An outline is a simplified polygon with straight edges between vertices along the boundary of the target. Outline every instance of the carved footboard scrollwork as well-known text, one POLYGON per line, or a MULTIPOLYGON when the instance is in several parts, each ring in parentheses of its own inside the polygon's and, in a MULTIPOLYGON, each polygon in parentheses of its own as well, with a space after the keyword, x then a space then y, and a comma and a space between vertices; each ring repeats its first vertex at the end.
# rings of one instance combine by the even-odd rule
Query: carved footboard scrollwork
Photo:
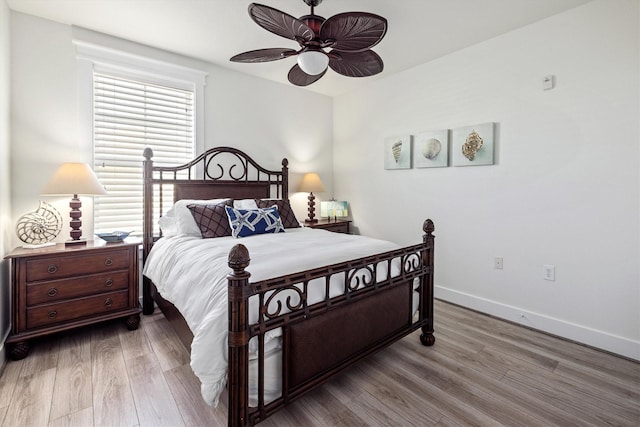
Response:
POLYGON ((228 277, 229 319, 229 426, 253 425, 357 361, 381 349, 418 329, 422 331, 420 339, 425 346, 433 345, 435 341, 433 334, 433 221, 426 220, 423 227, 425 234, 422 243, 367 257, 253 283, 249 282, 250 275, 246 270, 250 261, 248 250, 242 245, 236 245, 229 254, 229 265, 233 271, 228 277), (266 402, 264 388, 265 365, 264 360, 265 334, 278 328, 282 329, 282 396, 274 401, 266 402), (249 406, 248 386, 249 380, 249 341, 255 337, 259 350, 257 374, 258 393, 256 406, 249 406), (257 321, 249 323, 250 299, 252 311, 257 306, 257 321))

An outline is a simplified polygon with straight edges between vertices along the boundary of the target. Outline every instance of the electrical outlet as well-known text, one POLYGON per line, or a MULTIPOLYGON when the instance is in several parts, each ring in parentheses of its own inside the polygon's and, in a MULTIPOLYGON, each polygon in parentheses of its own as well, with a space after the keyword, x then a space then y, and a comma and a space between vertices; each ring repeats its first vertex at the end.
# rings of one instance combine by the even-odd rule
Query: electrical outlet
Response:
POLYGON ((495 257, 494 262, 494 269, 503 269, 503 258, 501 257, 495 257))
POLYGON ((553 265, 543 265, 543 279, 546 280, 551 281, 555 281, 555 266, 553 265))

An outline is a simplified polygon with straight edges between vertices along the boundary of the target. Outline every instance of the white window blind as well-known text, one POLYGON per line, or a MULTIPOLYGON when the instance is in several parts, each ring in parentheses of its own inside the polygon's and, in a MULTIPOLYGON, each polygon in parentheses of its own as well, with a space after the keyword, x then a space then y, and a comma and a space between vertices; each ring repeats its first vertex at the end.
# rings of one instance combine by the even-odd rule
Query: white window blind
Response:
POLYGON ((143 180, 142 155, 144 148, 150 147, 154 154, 154 164, 167 166, 186 163, 194 157, 195 144, 194 137, 194 92, 186 90, 102 74, 93 73, 93 117, 94 169, 100 181, 105 187, 108 195, 94 198, 94 232, 129 231, 139 235, 142 231, 143 213, 143 180))

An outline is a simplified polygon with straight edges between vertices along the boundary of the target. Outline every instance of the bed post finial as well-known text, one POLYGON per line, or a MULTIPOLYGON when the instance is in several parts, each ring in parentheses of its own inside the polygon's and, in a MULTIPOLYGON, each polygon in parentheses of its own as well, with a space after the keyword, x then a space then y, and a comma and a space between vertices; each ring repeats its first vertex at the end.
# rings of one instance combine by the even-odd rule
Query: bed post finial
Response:
POLYGON ((244 272, 244 269, 249 265, 250 261, 249 253, 247 248, 242 244, 238 244, 233 246, 229 253, 228 258, 228 264, 230 268, 234 271, 234 275, 238 275, 244 272))
POLYGON ((151 159, 153 156, 153 150, 150 148, 148 147, 144 149, 143 154, 144 158, 147 160, 151 160, 151 159))
POLYGON ((432 235, 435 229, 435 227, 433 221, 430 219, 426 219, 423 224, 423 231, 428 235, 432 235))

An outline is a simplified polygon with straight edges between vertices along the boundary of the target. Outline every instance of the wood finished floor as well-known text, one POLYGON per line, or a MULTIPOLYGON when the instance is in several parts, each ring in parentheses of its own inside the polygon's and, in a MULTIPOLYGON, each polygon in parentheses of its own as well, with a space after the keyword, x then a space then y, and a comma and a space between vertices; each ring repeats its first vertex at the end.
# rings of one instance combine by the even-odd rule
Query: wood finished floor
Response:
MULTIPOLYGON (((367 359, 261 424, 265 426, 535 426, 640 426, 640 364, 539 333, 455 306, 436 301, 436 345, 429 348, 421 346, 416 333, 367 359)), ((8 362, 0 378, 0 418, 3 426, 226 426, 226 394, 217 410, 210 408, 200 399, 199 382, 190 369, 188 355, 161 314, 143 316, 140 329, 128 332, 122 322, 113 322, 35 342, 30 355, 25 360, 8 362)))

